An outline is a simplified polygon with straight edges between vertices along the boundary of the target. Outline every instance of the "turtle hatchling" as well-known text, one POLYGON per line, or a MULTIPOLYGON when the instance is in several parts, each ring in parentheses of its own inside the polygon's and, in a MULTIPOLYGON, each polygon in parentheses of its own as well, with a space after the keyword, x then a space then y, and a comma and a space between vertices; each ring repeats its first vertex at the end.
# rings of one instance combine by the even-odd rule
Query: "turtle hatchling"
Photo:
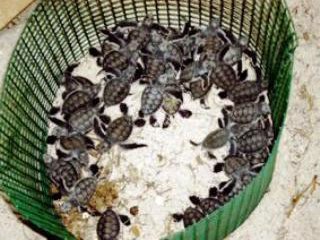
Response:
POLYGON ((258 82, 254 81, 245 81, 236 85, 228 92, 227 93, 228 98, 235 103, 242 103, 255 101, 261 92, 265 90, 266 88, 263 83, 258 82))
POLYGON ((203 147, 207 149, 215 149, 223 147, 228 141, 230 138, 230 132, 228 129, 224 128, 220 128, 218 129, 217 129, 208 134, 201 143, 196 143, 190 140, 190 143, 193 145, 197 146, 201 145, 203 147))
POLYGON ((269 142, 268 136, 266 131, 261 129, 253 129, 255 130, 250 130, 241 136, 236 140, 236 146, 237 150, 243 153, 252 153, 257 152, 268 146, 269 142))
POLYGON ((118 215, 111 209, 107 209, 102 215, 99 219, 97 226, 97 229, 96 229, 98 237, 99 240, 116 240, 120 232, 120 223, 118 215))
POLYGON ((211 82, 217 86, 217 87, 222 89, 225 90, 229 90, 233 88, 237 83, 237 78, 235 70, 229 65, 224 63, 220 63, 214 68, 210 74, 209 78, 211 82))
POLYGON ((220 203, 218 200, 218 199, 211 197, 204 198, 200 198, 196 196, 190 196, 189 198, 192 203, 199 208, 204 215, 208 215, 213 212, 222 205, 220 203))
POLYGON ((129 226, 131 223, 130 218, 126 215, 118 214, 109 207, 106 211, 102 213, 99 219, 96 230, 98 237, 99 240, 114 240, 118 239, 118 236, 120 232, 120 222, 124 224, 125 226, 129 226))
POLYGON ((74 161, 67 162, 60 159, 56 159, 49 163, 47 164, 48 170, 49 175, 51 180, 60 190, 65 191, 73 187, 80 177, 80 166, 74 161))
POLYGON ((183 220, 184 226, 186 228, 191 225, 199 221, 205 216, 198 208, 189 207, 182 213, 184 214, 177 214, 179 213, 173 214, 173 217, 174 221, 179 222, 182 220, 183 220))
POLYGON ((116 105, 120 103, 129 95, 131 87, 131 81, 134 77, 135 71, 136 70, 135 66, 130 66, 120 74, 120 76, 107 81, 106 85, 104 89, 103 96, 106 107, 116 105))
POLYGON ((142 94, 141 101, 141 111, 144 116, 150 115, 157 111, 160 107, 162 103, 163 99, 163 92, 158 87, 151 85, 153 86, 150 86, 146 87, 142 94))
POLYGON ((246 124, 259 119, 260 116, 266 115, 271 113, 271 110, 268 104, 263 102, 257 102, 259 103, 253 102, 249 102, 247 103, 237 104, 234 106, 227 107, 225 108, 228 112, 229 109, 229 113, 227 113, 228 117, 233 121, 240 124, 246 124))
POLYGON ((67 200, 62 204, 61 209, 64 212, 68 212, 70 211, 72 207, 81 207, 86 205, 89 201, 93 195, 95 191, 97 183, 97 178, 95 177, 87 177, 77 181, 75 185, 69 190, 70 194, 67 200))

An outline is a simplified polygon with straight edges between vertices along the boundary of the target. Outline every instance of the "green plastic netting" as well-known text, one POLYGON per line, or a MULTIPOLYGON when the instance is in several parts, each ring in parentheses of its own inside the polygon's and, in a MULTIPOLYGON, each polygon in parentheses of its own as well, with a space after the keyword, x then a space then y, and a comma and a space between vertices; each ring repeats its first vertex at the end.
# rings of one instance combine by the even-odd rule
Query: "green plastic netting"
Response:
POLYGON ((245 35, 249 37, 251 48, 256 50, 265 77, 269 82, 269 97, 271 101, 275 130, 277 138, 271 155, 266 165, 261 172, 247 188, 226 205, 206 218, 183 231, 166 238, 172 240, 196 239, 201 240, 213 240, 222 239, 240 225, 256 207, 271 181, 280 135, 286 112, 292 76, 293 56, 297 41, 291 18, 286 4, 281 0, 118 0, 44 0, 39 4, 27 23, 13 54, 4 80, 0 105, 0 188, 8 197, 14 207, 24 220, 31 222, 34 226, 59 239, 75 239, 72 235, 67 231, 54 211, 49 191, 49 183, 42 157, 46 150, 46 142, 48 119, 48 114, 63 72, 67 65, 81 58, 90 46, 101 43, 102 39, 98 31, 105 26, 112 26, 118 21, 135 19, 142 20, 146 14, 152 14, 159 23, 181 28, 186 20, 190 20, 193 25, 207 25, 212 17, 219 17, 224 28, 231 30, 238 35, 245 35))

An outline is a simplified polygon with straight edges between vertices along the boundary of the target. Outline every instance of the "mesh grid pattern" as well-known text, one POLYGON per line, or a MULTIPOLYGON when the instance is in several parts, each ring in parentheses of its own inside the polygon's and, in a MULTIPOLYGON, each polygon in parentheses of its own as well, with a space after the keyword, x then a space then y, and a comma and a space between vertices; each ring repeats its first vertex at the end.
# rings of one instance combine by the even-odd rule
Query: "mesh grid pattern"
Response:
POLYGON ((237 36, 244 35, 248 36, 250 45, 258 54, 258 60, 261 64, 264 76, 270 83, 269 91, 277 140, 268 162, 261 172, 248 187, 230 202, 200 222, 183 231, 166 238, 171 240, 202 239, 218 240, 223 238, 241 224, 248 216, 259 202, 271 181, 282 125, 284 121, 292 74, 293 54, 297 44, 297 39, 286 4, 281 0, 144 0, 44 0, 38 6, 29 20, 19 40, 11 59, 5 78, 0 101, 0 189, 6 193, 15 208, 23 218, 30 221, 41 229, 62 239, 75 239, 63 226, 60 219, 54 212, 49 191, 50 182, 46 174, 42 156, 46 152, 47 118, 64 69, 71 63, 81 58, 92 45, 101 44, 100 28, 113 26, 121 20, 142 20, 145 15, 153 15, 156 21, 162 24, 181 28, 186 20, 190 20, 193 25, 206 25, 214 17, 218 17, 223 27, 233 31, 237 36))

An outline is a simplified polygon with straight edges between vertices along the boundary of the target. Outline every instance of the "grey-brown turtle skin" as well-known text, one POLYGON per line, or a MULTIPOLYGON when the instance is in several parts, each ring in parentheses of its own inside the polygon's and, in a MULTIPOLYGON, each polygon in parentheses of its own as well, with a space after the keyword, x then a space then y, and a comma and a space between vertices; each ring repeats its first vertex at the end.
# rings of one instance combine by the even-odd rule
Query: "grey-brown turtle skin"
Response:
POLYGON ((152 80, 152 82, 151 83, 157 79, 160 75, 164 73, 165 69, 165 65, 163 61, 163 60, 151 57, 147 59, 146 66, 146 77, 152 80))
POLYGON ((203 213, 203 214, 207 215, 213 212, 222 205, 220 203, 216 198, 212 198, 208 197, 210 198, 205 198, 200 200, 199 207, 203 213))
POLYGON ((179 76, 179 81, 181 84, 186 83, 191 81, 194 76, 195 68, 196 68, 195 63, 194 63, 187 65, 182 71, 181 69, 180 78, 179 76))
POLYGON ((71 150, 78 149, 85 150, 86 148, 86 144, 85 140, 83 136, 79 134, 75 134, 77 135, 67 136, 61 136, 60 139, 60 143, 62 147, 66 150, 71 150))
POLYGON ((87 204, 93 195, 95 191, 97 183, 97 179, 94 177, 86 177, 88 178, 84 178, 78 181, 74 187, 73 191, 71 194, 71 198, 75 200, 76 201, 78 205, 83 206, 87 204))
POLYGON ((102 53, 104 56, 110 52, 114 50, 114 45, 112 44, 107 40, 105 40, 102 44, 102 49, 101 47, 102 53))
POLYGON ((184 227, 187 227, 201 220, 204 216, 204 215, 201 211, 196 208, 190 207, 189 207, 184 211, 183 218, 184 227))
POLYGON ((247 102, 249 103, 236 104, 233 108, 229 115, 230 119, 235 122, 241 124, 246 124, 258 119, 262 114, 266 114, 270 112, 267 108, 267 107, 266 103, 262 103, 258 102, 259 103, 253 102, 247 102))
POLYGON ((103 60, 103 69, 107 70, 110 69, 120 70, 121 71, 125 69, 129 66, 129 60, 125 54, 119 51, 114 51, 111 51, 107 54, 105 56, 103 60))
POLYGON ((103 95, 104 102, 106 106, 111 106, 116 105, 122 102, 129 94, 131 86, 129 82, 121 80, 122 79, 114 78, 116 79, 112 79, 109 81, 107 83, 104 90, 103 95))
POLYGON ((145 88, 142 94, 141 101, 141 110, 144 115, 150 115, 157 111, 160 107, 163 101, 163 95, 161 91, 161 90, 154 86, 149 86, 145 88))
POLYGON ((93 87, 94 85, 90 80, 84 77, 78 76, 73 76, 70 74, 66 74, 65 77, 63 84, 65 87, 68 94, 74 91, 75 90, 84 90, 93 87))
POLYGON ((96 229, 98 237, 99 240, 116 240, 120 232, 120 222, 118 216, 113 210, 109 209, 107 209, 102 215, 99 220, 96 229))
POLYGON ((228 98, 235 103, 239 104, 240 103, 250 102, 255 101, 260 93, 264 90, 261 86, 261 83, 254 81, 244 81, 234 86, 228 93, 228 98))
POLYGON ((255 130, 251 130, 247 132, 241 136, 237 139, 237 150, 243 153, 254 153, 259 151, 268 146, 268 137, 265 130, 256 129, 255 130))
POLYGON ((217 87, 228 91, 232 89, 237 83, 237 78, 235 70, 229 65, 224 63, 219 63, 210 74, 210 76, 209 77, 211 82, 217 86, 217 87))
POLYGON ((190 82, 190 89, 191 95, 193 99, 197 99, 205 97, 210 90, 213 84, 203 79, 200 79, 195 81, 190 82))
POLYGON ((217 129, 208 134, 202 143, 202 146, 207 149, 216 149, 222 147, 228 142, 230 135, 229 131, 226 129, 217 129))
POLYGON ((249 161, 244 158, 235 156, 228 156, 223 160, 225 161, 225 165, 224 170, 226 174, 230 176, 236 172, 242 170, 242 169, 246 169, 249 170, 250 164, 249 166, 249 161))
POLYGON ((128 139, 132 132, 133 128, 133 122, 131 117, 129 116, 122 116, 112 121, 109 125, 106 132, 106 138, 113 143, 122 142, 128 139))

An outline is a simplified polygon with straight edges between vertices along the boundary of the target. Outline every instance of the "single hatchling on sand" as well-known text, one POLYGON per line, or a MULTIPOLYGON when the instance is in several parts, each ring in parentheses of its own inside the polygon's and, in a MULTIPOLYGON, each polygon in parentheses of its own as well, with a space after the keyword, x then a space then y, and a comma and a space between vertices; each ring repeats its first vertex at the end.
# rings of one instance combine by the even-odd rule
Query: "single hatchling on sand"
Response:
POLYGON ((102 213, 99 219, 96 230, 98 237, 99 240, 111 240, 118 239, 120 232, 120 222, 124 224, 125 226, 129 226, 131 223, 129 216, 118 214, 113 210, 109 208, 104 212, 102 213))

